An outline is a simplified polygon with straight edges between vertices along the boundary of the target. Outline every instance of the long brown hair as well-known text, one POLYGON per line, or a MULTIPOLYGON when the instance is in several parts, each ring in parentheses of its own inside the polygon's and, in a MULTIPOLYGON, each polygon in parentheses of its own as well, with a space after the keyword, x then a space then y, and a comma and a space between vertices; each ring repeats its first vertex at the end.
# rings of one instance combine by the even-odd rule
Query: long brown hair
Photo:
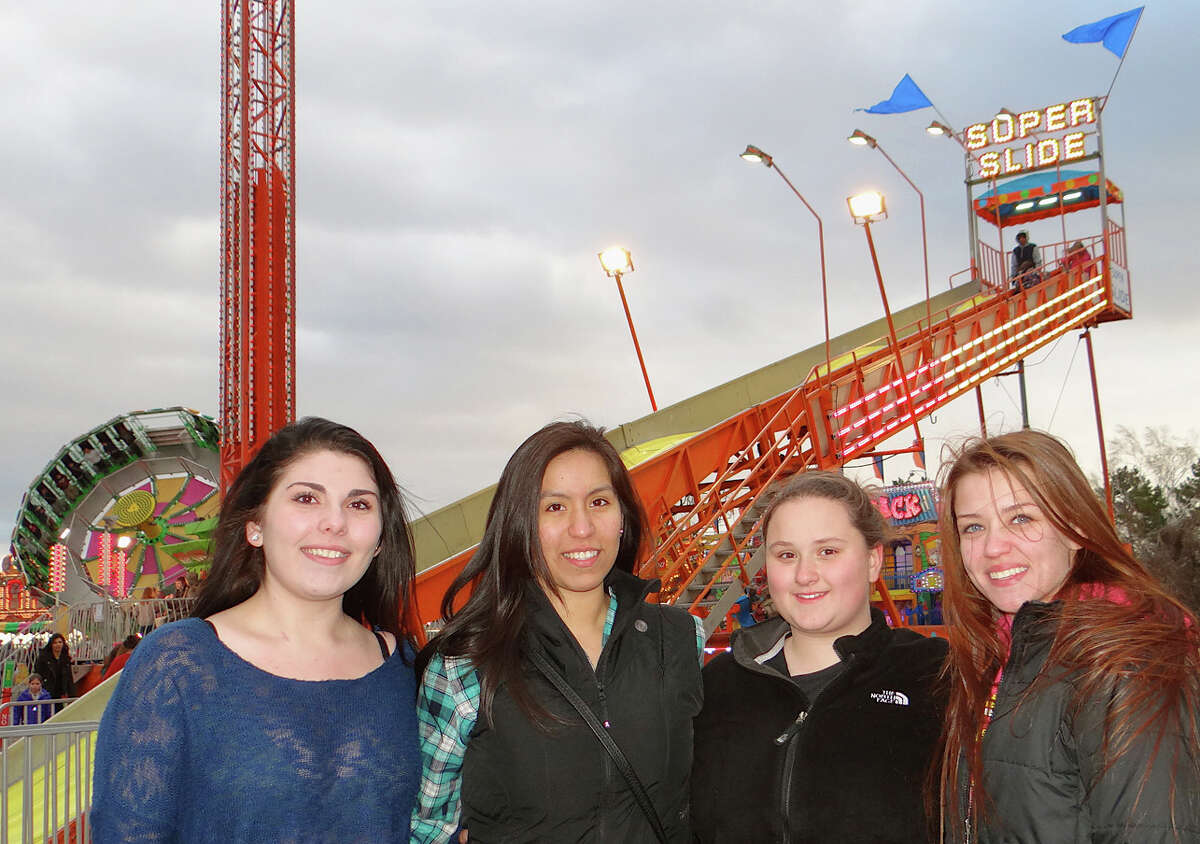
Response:
POLYGON ((419 678, 435 651, 446 657, 467 657, 481 676, 481 712, 489 721, 496 692, 503 685, 518 707, 538 726, 546 729, 553 720, 532 696, 522 673, 522 656, 528 612, 528 591, 553 582, 542 552, 538 529, 539 507, 543 478, 550 462, 559 455, 575 449, 593 453, 604 462, 621 508, 623 531, 613 569, 632 573, 640 552, 645 528, 645 516, 622 459, 600 429, 581 421, 551 423, 528 437, 510 458, 500 478, 489 512, 483 536, 472 558, 447 590, 441 607, 447 625, 419 655, 416 665, 419 678), (457 596, 470 586, 472 590, 466 602, 456 611, 457 596))
MULTIPOLYGON (((1113 679, 1120 677, 1124 687, 1106 711, 1104 726, 1104 759, 1098 778, 1137 744, 1148 741, 1154 748, 1137 788, 1139 795, 1147 783, 1151 764, 1168 735, 1179 733, 1195 744, 1200 686, 1200 640, 1196 618, 1126 549, 1070 451, 1054 437, 1038 431, 1025 430, 968 442, 960 449, 942 481, 940 532, 945 575, 944 607, 951 653, 945 670, 950 684, 950 699, 941 741, 942 766, 937 789, 955 841, 963 838, 965 823, 958 810, 957 786, 964 772, 975 785, 975 810, 986 815, 988 801, 982 791, 981 717, 996 674, 1008 659, 1007 642, 998 630, 997 611, 967 576, 956 522, 955 495, 961 479, 996 469, 1029 493, 1049 523, 1080 549, 1074 551, 1069 574, 1056 598, 1060 618, 1045 668, 1025 695, 1034 694, 1047 682, 1065 675, 1073 678, 1075 689, 1068 711, 1072 716, 1090 701, 1109 698, 1113 679), (1121 590, 1122 601, 1095 599, 1091 584, 1121 590)), ((1175 764, 1195 764, 1200 753, 1193 745, 1190 763, 1175 756, 1175 764)))

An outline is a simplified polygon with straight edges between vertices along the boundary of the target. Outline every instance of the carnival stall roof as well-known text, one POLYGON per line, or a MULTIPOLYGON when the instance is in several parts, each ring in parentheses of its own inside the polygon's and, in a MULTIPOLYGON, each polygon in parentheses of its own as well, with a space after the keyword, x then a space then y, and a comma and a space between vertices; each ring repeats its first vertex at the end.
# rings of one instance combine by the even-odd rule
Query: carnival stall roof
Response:
MULTIPOLYGON (((1100 206, 1100 174, 1094 171, 1066 170, 1047 170, 1005 181, 974 199, 974 210, 979 217, 1001 228, 1022 224, 1059 214, 1060 202, 1063 214, 1100 206)), ((1112 181, 1106 179, 1108 204, 1122 203, 1124 194, 1112 181)))

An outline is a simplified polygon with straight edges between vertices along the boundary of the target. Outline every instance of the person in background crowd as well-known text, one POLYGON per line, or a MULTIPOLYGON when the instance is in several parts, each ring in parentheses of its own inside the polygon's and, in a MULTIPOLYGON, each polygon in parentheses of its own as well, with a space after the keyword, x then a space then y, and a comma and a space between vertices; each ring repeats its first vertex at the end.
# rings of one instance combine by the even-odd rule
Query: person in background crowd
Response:
POLYGON ((137 634, 129 634, 118 647, 118 651, 107 663, 102 672, 101 681, 102 681, 122 670, 141 640, 137 634))
POLYGON ((644 537, 645 518, 624 463, 600 430, 581 422, 558 422, 533 434, 516 450, 501 475, 480 546, 443 598, 446 627, 421 654, 422 683, 418 700, 424 774, 412 831, 413 843, 457 840, 461 826, 474 841, 609 842, 690 841, 688 794, 693 718, 701 706, 700 655, 704 629, 684 610, 644 600, 660 586, 632 575, 644 537), (634 775, 627 778, 592 729, 614 742, 634 775), (455 601, 469 585, 474 588, 464 604, 455 601), (587 711, 595 721, 591 730, 580 717, 587 711))
POLYGON ((156 588, 147 586, 143 590, 136 607, 135 618, 140 634, 145 635, 155 628, 154 600, 158 597, 156 588))
MULTIPOLYGON (((72 663, 68 646, 63 635, 59 633, 54 633, 35 661, 35 672, 41 676, 44 687, 50 694, 51 698, 58 700, 75 697, 76 693, 72 663)), ((61 711, 64 704, 57 702, 54 706, 55 712, 61 711)))
POLYGON ((416 564, 396 482, 378 451, 356 431, 325 419, 307 418, 284 427, 270 438, 236 478, 224 498, 214 540, 212 572, 189 618, 158 628, 137 647, 123 671, 100 726, 96 751, 92 824, 94 842, 159 841, 297 841, 390 842, 406 840, 420 768, 415 709, 414 652, 400 611, 409 605, 416 564))
POLYGON ((948 625, 950 702, 940 750, 943 764, 939 788, 945 842, 1065 842, 1161 844, 1200 841, 1200 628, 1195 617, 1126 548, 1069 449, 1046 433, 1025 430, 967 442, 947 470, 942 485, 941 536, 945 578, 944 605, 948 625))
POLYGON ((21 705, 25 702, 44 700, 52 700, 52 695, 43 686, 43 679, 39 673, 31 673, 27 680, 27 688, 20 693, 15 700, 18 705, 12 706, 13 718, 13 724, 18 726, 25 724, 34 725, 44 723, 53 715, 53 708, 50 704, 38 705, 21 705))
POLYGON ((1067 251, 1063 261, 1063 266, 1069 274, 1075 275, 1080 273, 1085 265, 1091 261, 1091 256, 1081 241, 1076 241, 1067 251))
POLYGON ((936 681, 947 651, 946 641, 889 626, 882 612, 869 606, 871 590, 881 571, 888 526, 866 490, 852 480, 834 472, 814 471, 796 475, 779 486, 762 517, 767 585, 778 617, 733 633, 730 652, 715 656, 704 669, 704 707, 696 721, 692 793, 695 840, 707 844, 742 844, 746 842, 855 842, 928 844, 932 834, 924 808, 923 786, 941 724, 946 697, 936 681), (736 799, 731 799, 730 776, 736 778, 736 799))

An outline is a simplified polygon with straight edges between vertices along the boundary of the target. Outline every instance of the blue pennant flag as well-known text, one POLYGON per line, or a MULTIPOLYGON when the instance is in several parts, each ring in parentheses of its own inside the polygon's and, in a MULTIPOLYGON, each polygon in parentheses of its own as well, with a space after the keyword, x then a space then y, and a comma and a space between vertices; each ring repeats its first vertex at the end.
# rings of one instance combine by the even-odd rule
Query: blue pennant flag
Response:
POLYGON ((1079 26, 1062 35, 1063 40, 1073 43, 1091 43, 1102 42, 1103 46, 1118 57, 1123 58, 1145 6, 1108 17, 1098 21, 1079 26))
POLYGON ((876 478, 882 481, 884 478, 884 472, 883 465, 884 461, 882 456, 874 455, 872 457, 874 474, 876 478))
POLYGON ((854 110, 877 114, 887 114, 902 113, 933 106, 930 101, 907 73, 893 90, 891 97, 872 106, 854 110))

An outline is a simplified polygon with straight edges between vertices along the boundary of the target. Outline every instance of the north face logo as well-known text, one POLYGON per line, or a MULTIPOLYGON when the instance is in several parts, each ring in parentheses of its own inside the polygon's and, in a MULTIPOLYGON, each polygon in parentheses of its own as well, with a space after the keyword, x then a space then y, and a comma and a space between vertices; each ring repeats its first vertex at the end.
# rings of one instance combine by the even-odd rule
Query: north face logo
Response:
POLYGON ((869 695, 871 699, 879 703, 891 704, 903 706, 908 706, 910 702, 908 697, 905 693, 889 690, 884 690, 880 691, 872 692, 869 695))

